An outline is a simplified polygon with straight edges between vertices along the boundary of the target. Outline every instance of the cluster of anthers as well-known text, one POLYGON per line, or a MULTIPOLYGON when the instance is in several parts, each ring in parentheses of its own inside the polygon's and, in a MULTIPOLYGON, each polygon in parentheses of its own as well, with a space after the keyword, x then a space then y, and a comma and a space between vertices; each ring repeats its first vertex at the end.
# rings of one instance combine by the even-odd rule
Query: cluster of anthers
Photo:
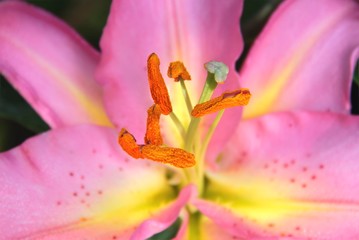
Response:
MULTIPOLYGON (((172 114, 172 105, 170 99, 169 94, 160 70, 160 60, 156 54, 152 53, 149 57, 147 63, 148 78, 151 94, 154 104, 147 111, 147 125, 144 140, 144 144, 138 145, 133 135, 124 128, 120 132, 118 141, 123 150, 132 157, 136 159, 148 159, 159 162, 171 164, 180 168, 186 168, 193 167, 196 163, 195 156, 191 151, 191 146, 186 150, 179 148, 169 147, 163 144, 163 140, 160 130, 160 118, 161 114, 166 115, 172 114)), ((215 62, 210 62, 205 65, 208 72, 207 81, 198 104, 193 109, 189 105, 191 112, 192 120, 189 126, 188 130, 198 127, 199 122, 197 119, 205 115, 220 111, 230 107, 246 105, 249 101, 251 95, 248 89, 240 89, 230 92, 224 92, 221 96, 211 99, 210 98, 217 84, 223 82, 227 75, 228 69, 223 63, 215 62), (223 73, 223 65, 227 69, 227 73, 223 73)), ((181 82, 181 85, 185 87, 184 80, 191 80, 191 77, 182 62, 171 62, 167 73, 170 78, 174 78, 175 82, 181 82)), ((192 140, 191 139, 184 144, 187 145, 192 140)), ((188 95, 184 97, 188 99, 188 95)))

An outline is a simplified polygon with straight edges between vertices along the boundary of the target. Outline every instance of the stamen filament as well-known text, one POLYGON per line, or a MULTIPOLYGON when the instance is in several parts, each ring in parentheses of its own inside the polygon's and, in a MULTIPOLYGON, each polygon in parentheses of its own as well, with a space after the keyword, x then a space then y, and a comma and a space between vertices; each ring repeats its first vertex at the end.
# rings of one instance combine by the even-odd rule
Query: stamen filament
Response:
MULTIPOLYGON (((206 81, 199 100, 198 104, 202 103, 210 99, 213 94, 214 91, 218 84, 215 80, 215 77, 213 73, 208 72, 206 81)), ((195 135, 197 132, 198 127, 200 122, 200 118, 196 118, 192 117, 189 125, 185 143, 185 150, 192 152, 193 150, 193 142, 195 138, 195 135)))
POLYGON ((185 128, 177 116, 174 112, 171 112, 169 115, 175 125, 181 136, 184 141, 186 138, 186 132, 185 128))
POLYGON ((189 113, 190 115, 193 108, 189 94, 187 88, 183 79, 180 79, 180 82, 183 96, 186 103, 187 109, 189 113))
POLYGON ((202 146, 198 155, 197 163, 198 181, 198 188, 199 194, 201 194, 203 190, 204 176, 204 158, 210 141, 223 115, 225 110, 223 109, 218 112, 212 124, 208 130, 203 142, 202 146))

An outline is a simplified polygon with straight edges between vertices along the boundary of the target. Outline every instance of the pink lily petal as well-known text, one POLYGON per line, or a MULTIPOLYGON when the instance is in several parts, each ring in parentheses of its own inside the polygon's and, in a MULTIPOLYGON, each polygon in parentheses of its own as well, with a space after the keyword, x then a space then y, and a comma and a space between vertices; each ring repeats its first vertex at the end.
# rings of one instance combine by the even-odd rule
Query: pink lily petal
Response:
POLYGON ((217 225, 213 224, 213 222, 206 217, 204 215, 201 219, 201 239, 205 240, 214 240, 218 239, 225 240, 233 240, 233 236, 232 236, 225 231, 217 225))
POLYGON ((359 54, 359 21, 358 17, 359 5, 357 1, 351 0, 305 0, 301 1, 285 1, 274 14, 253 47, 240 73, 242 85, 251 89, 252 95, 251 103, 243 110, 246 118, 258 116, 268 112, 298 109, 325 111, 331 111, 343 113, 348 113, 350 107, 349 96, 351 79, 355 64, 359 54))
POLYGON ((0 6, 0 71, 26 99, 31 105, 52 128, 79 123, 94 123, 102 125, 111 125, 104 111, 99 88, 93 77, 95 67, 98 62, 99 57, 98 53, 82 40, 80 36, 68 26, 56 18, 39 9, 19 1, 1 1, 0 6))
MULTIPOLYGON (((163 211, 161 216, 154 220, 148 220, 142 223, 134 234, 131 239, 146 239, 150 237, 155 233, 160 232, 164 230, 169 227, 169 223, 173 223, 177 218, 179 214, 179 210, 183 208, 184 204, 186 204, 191 197, 196 191, 195 186, 193 185, 189 185, 182 190, 176 201, 167 211, 163 211)), ((182 227, 186 227, 187 223, 185 218, 185 221, 182 227)), ((183 231, 181 226, 179 233, 181 235, 183 231)))
POLYGON ((117 134, 111 129, 92 125, 63 128, 51 131, 26 141, 22 146, 0 155, 0 220, 1 238, 6 239, 81 239, 85 236, 89 236, 93 239, 142 239, 165 229, 175 221, 181 209, 189 199, 193 187, 184 188, 177 199, 173 188, 167 183, 166 170, 163 166, 139 160, 132 160, 127 158, 117 144, 117 134))
MULTIPOLYGON (((216 224, 211 220, 205 216, 202 216, 200 220, 200 229, 201 239, 206 240, 234 240, 238 239, 239 240, 237 237, 232 235, 227 231, 216 224)), ((249 240, 253 240, 255 239, 251 239, 249 240)))
MULTIPOLYGON (((190 121, 181 92, 180 85, 172 80, 167 80, 166 73, 170 62, 178 60, 183 61, 191 75, 193 80, 187 83, 187 87, 191 93, 193 105, 198 98, 206 77, 206 72, 203 65, 207 62, 213 60, 221 61, 229 65, 231 70, 228 82, 218 90, 222 92, 224 88, 233 89, 237 84, 234 68, 234 63, 241 51, 243 45, 238 27, 238 23, 242 7, 242 0, 218 1, 214 0, 156 1, 139 0, 135 2, 128 0, 113 2, 110 15, 101 41, 102 57, 98 73, 98 78, 104 88, 106 105, 110 117, 117 127, 125 126, 136 136, 143 136, 146 124, 146 110, 154 103, 151 98, 147 81, 146 61, 150 53, 156 52, 161 60, 161 68, 169 89, 174 110, 186 125, 190 121)), ((238 110, 227 114, 225 123, 236 124, 240 116, 238 110)), ((171 138, 177 134, 177 130, 167 130, 167 137, 170 141, 177 142, 171 138)))
POLYGON ((357 173, 359 169, 359 150, 358 146, 359 132, 359 118, 350 116, 330 113, 285 113, 269 115, 241 123, 235 138, 231 140, 222 162, 218 163, 217 168, 208 171, 209 183, 205 196, 205 200, 198 200, 194 203, 202 212, 231 233, 246 239, 266 237, 293 237, 301 239, 317 239, 321 240, 348 239, 355 239, 359 234, 359 229, 354 223, 359 222, 359 178, 357 173))

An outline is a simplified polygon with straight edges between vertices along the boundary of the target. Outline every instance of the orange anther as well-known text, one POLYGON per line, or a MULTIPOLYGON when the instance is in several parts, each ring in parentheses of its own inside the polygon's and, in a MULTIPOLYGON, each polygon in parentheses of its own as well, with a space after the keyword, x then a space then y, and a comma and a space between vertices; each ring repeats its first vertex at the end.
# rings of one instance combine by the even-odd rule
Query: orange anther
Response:
POLYGON ((162 114, 167 115, 172 112, 172 107, 169 96, 168 91, 161 73, 160 70, 160 61, 158 57, 155 53, 152 53, 149 57, 147 63, 148 73, 148 77, 150 89, 151 94, 153 99, 156 104, 159 104, 161 111, 162 114))
POLYGON ((175 82, 177 82, 181 80, 191 80, 191 77, 187 70, 182 62, 178 61, 174 62, 171 62, 167 73, 168 77, 173 78, 174 78, 175 82))
POLYGON ((195 158, 193 154, 186 151, 178 148, 164 147, 153 145, 145 145, 141 147, 141 152, 144 158, 159 162, 166 163, 173 165, 176 167, 182 168, 186 168, 191 167, 195 165, 195 158))
POLYGON ((226 108, 238 106, 242 106, 247 105, 251 96, 250 91, 247 89, 241 89, 230 92, 226 92, 222 94, 222 95, 218 97, 197 105, 194 108, 191 113, 192 116, 197 117, 201 117, 207 114, 210 114, 226 108))
POLYGON ((147 125, 146 132, 144 140, 146 145, 147 144, 157 145, 161 145, 164 143, 163 142, 160 131, 160 124, 159 124, 161 112, 160 106, 156 104, 152 105, 147 111, 148 115, 147 120, 147 125))
POLYGON ((144 158, 143 157, 140 151, 140 145, 139 147, 136 143, 136 139, 133 136, 133 135, 128 132, 125 128, 122 128, 118 138, 118 141, 123 150, 131 156, 136 159, 140 158, 144 158))

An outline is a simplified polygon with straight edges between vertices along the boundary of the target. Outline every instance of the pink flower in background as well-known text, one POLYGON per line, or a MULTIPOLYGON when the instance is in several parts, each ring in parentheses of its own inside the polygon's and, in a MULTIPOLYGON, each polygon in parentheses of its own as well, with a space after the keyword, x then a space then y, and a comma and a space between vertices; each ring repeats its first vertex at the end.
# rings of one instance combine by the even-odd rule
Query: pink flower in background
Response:
MULTIPOLYGON (((359 118, 348 115, 349 83, 358 54, 359 36, 358 2, 351 0, 284 1, 274 14, 258 39, 246 60, 238 78, 234 70, 234 63, 243 46, 238 26, 242 5, 241 1, 145 1, 118 1, 113 2, 109 18, 101 42, 101 56, 64 23, 45 12, 22 2, 6 1, 0 3, 0 71, 18 90, 53 129, 31 139, 20 146, 0 155, 0 239, 145 239, 167 228, 180 216, 182 223, 177 239, 356 239, 359 235, 356 223, 359 219, 359 180, 357 176, 359 153, 357 142, 359 135, 359 118), (231 67, 227 81, 216 90, 215 95, 238 88, 239 83, 250 89, 253 97, 241 116, 241 108, 227 109, 212 138, 202 165, 201 158, 193 169, 184 170, 146 160, 135 160, 124 153, 117 143, 118 132, 124 126, 140 139, 145 133, 147 110, 152 104, 147 82, 146 59, 154 51, 161 57, 161 68, 164 73, 170 61, 181 60, 192 76, 192 81, 187 84, 192 101, 197 100, 207 75, 202 64, 212 60, 222 61, 231 67)), ((174 111, 186 129, 190 121, 178 84, 167 81, 174 111)), ((166 144, 178 147, 186 146, 186 140, 181 138, 169 118, 161 117, 161 127, 166 144)), ((199 127, 200 134, 205 134, 213 120, 207 118, 199 127)), ((196 150, 201 147, 203 140, 194 142, 196 150)))

